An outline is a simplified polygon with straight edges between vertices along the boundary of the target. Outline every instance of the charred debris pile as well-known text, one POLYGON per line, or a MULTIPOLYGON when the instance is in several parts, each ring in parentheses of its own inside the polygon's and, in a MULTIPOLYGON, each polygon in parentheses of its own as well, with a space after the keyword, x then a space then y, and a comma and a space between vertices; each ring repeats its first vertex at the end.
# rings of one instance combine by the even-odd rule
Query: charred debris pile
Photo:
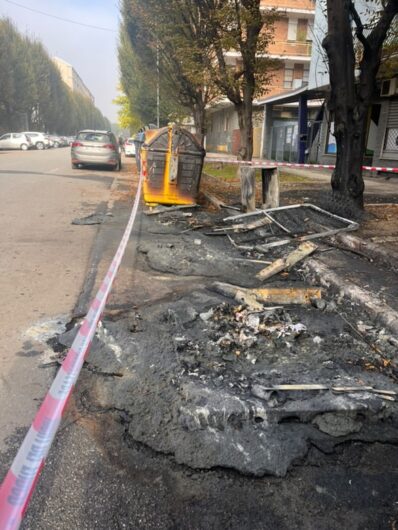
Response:
POLYGON ((304 460, 311 446, 326 454, 347 441, 396 443, 398 439, 398 395, 396 361, 396 339, 366 316, 360 308, 311 282, 302 269, 302 263, 330 250, 330 238, 340 232, 356 230, 356 223, 330 214, 312 205, 299 205, 285 208, 226 216, 225 211, 210 212, 200 208, 161 207, 147 212, 144 218, 138 265, 146 275, 156 278, 161 271, 163 282, 185 281, 179 293, 167 299, 153 299, 118 321, 104 318, 104 331, 94 346, 88 362, 108 372, 117 370, 122 377, 99 380, 96 386, 97 399, 102 406, 123 410, 128 436, 157 450, 174 456, 176 461, 196 468, 231 467, 241 472, 255 475, 274 474, 282 477, 295 462, 304 460), (130 326, 132 317, 140 326, 130 326))

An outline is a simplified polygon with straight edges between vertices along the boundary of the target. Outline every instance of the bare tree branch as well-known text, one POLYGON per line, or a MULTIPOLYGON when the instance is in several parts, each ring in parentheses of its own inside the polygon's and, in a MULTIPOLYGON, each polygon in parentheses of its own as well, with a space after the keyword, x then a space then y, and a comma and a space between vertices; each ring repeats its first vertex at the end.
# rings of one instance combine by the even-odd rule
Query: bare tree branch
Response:
POLYGON ((361 19, 355 7, 353 0, 351 0, 350 3, 349 9, 355 23, 356 27, 356 35, 358 39, 362 44, 365 50, 368 51, 370 50, 370 45, 367 39, 364 34, 364 27, 361 19))

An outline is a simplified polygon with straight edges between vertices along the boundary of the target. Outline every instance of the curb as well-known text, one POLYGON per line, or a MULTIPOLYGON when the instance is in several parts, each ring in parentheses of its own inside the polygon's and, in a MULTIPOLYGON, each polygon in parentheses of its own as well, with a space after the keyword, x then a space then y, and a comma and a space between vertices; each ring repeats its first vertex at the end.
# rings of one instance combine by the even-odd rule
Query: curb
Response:
POLYGON ((373 243, 352 235, 341 233, 330 239, 338 243, 346 249, 364 255, 365 257, 382 265, 395 270, 398 269, 398 252, 393 251, 391 250, 387 251, 380 245, 373 243))
POLYGON ((367 291, 343 279, 321 262, 313 258, 306 260, 303 266, 304 271, 309 275, 310 280, 314 280, 318 283, 327 288, 333 288, 356 304, 360 305, 372 320, 380 323, 390 331, 394 336, 398 336, 398 312, 367 291))

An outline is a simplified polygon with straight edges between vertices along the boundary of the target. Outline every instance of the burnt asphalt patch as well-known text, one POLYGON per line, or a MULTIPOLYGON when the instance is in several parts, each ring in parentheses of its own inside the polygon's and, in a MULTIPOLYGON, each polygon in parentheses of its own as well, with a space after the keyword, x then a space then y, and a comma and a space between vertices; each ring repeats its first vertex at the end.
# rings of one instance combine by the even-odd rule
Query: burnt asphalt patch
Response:
POLYGON ((398 439, 396 404, 368 392, 338 394, 332 391, 271 391, 272 386, 285 383, 320 384, 332 387, 372 386, 378 389, 396 390, 394 383, 384 374, 366 372, 355 360, 368 357, 368 346, 352 337, 339 316, 333 313, 323 313, 314 308, 265 311, 259 314, 230 304, 221 298, 203 291, 194 291, 177 301, 157 303, 140 310, 137 328, 137 314, 128 314, 116 321, 104 321, 88 360, 89 369, 104 374, 118 373, 124 377, 95 379, 92 397, 102 409, 113 407, 126 411, 130 438, 161 452, 174 455, 176 461, 197 468, 231 467, 241 472, 256 475, 272 474, 283 476, 297 459, 303 459, 313 445, 328 453, 337 445, 351 441, 395 443, 398 439))
MULTIPOLYGON (((128 434, 134 440, 166 454, 173 454, 177 462, 196 468, 230 467, 247 474, 283 476, 298 459, 304 459, 313 444, 326 453, 349 441, 395 443, 398 439, 396 402, 373 392, 335 392, 332 387, 351 387, 366 386, 393 392, 398 389, 388 374, 366 371, 365 366, 372 356, 367 343, 354 334, 339 313, 348 309, 342 301, 326 300, 314 307, 299 306, 253 311, 209 290, 214 277, 244 286, 252 286, 259 282, 254 275, 263 267, 251 261, 239 261, 243 254, 224 237, 209 236, 211 228, 222 223, 221 215, 201 211, 190 213, 174 212, 144 218, 140 241, 138 266, 150 276, 156 270, 171 276, 188 276, 186 293, 153 303, 111 320, 104 319, 88 360, 91 370, 106 374, 124 374, 117 378, 103 378, 94 382, 92 397, 101 408, 113 407, 126 412, 128 419, 128 434), (273 386, 283 384, 315 384, 326 385, 329 390, 301 391, 272 391, 273 386)), ((283 212, 283 224, 291 229, 295 221, 316 232, 317 211, 313 223, 305 210, 283 212)), ((239 245, 247 243, 247 237, 263 237, 263 227, 234 236, 239 245)), ((305 286, 305 279, 298 269, 289 275, 288 285, 305 286)), ((266 256, 272 259, 286 252, 286 248, 277 247, 266 256)), ((274 286, 287 284, 279 278, 269 283, 274 286)), ((271 238, 281 237, 275 227, 271 231, 271 238)), ((393 346, 387 345, 387 353, 392 355, 393 346)), ((335 226, 340 227, 342 222, 332 219, 335 226)))

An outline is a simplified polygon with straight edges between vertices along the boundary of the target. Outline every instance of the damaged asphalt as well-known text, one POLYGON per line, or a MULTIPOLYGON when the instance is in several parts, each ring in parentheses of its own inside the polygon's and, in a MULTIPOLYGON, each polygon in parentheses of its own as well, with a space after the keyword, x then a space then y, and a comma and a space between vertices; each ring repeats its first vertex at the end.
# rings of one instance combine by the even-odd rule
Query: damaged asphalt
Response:
MULTIPOLYGON (((397 476, 398 442, 397 402, 374 390, 397 391, 396 374, 390 365, 396 350, 381 329, 347 301, 324 291, 322 299, 306 305, 267 304, 263 311, 255 311, 214 290, 215 280, 249 288, 260 285, 255 276, 268 262, 287 253, 287 247, 273 249, 266 255, 236 248, 227 237, 211 234, 215 226, 221 226, 224 215, 199 209, 190 216, 180 211, 156 216, 141 215, 136 254, 121 271, 126 283, 118 290, 121 297, 112 297, 76 390, 73 403, 56 439, 23 526, 27 529, 113 528, 178 529, 276 529, 393 528, 398 519, 397 476), (284 384, 325 386, 319 390, 282 390, 273 388, 284 384), (334 390, 362 386, 373 390, 355 392, 334 390), (361 333, 355 333, 349 324, 361 322, 361 333)), ((308 287, 308 279, 299 265, 287 274, 270 279, 263 287, 308 287)), ((68 332, 56 337, 56 358, 62 359, 76 332, 73 321, 68 332)), ((235 245, 252 246, 262 234, 260 228, 254 233, 232 234, 235 245)), ((129 205, 117 202, 106 226, 127 217, 129 205)), ((1 468, 9 463, 12 454, 2 456, 1 468)))

